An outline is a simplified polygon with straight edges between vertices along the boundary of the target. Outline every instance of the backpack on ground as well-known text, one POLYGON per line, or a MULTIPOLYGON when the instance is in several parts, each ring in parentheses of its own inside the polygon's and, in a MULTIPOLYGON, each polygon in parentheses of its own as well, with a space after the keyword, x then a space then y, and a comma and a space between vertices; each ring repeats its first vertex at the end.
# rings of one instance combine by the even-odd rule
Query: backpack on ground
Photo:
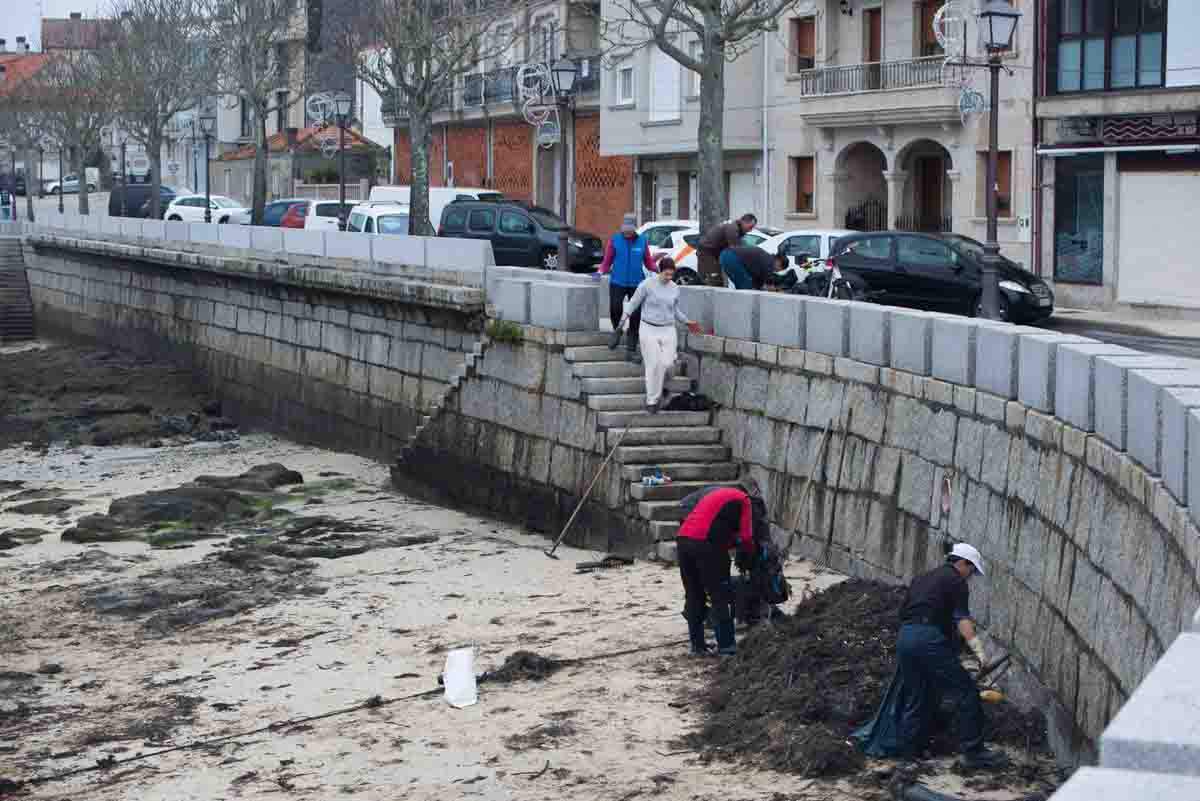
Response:
POLYGON ((685 391, 672 397, 664 408, 665 411, 709 411, 713 406, 712 401, 704 395, 689 391, 685 391))

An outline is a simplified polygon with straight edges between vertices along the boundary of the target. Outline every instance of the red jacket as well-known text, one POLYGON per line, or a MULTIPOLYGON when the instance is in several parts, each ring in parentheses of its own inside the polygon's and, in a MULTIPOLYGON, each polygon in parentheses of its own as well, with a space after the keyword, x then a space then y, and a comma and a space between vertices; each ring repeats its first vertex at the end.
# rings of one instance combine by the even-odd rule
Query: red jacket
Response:
POLYGON ((728 549, 739 547, 749 552, 754 551, 752 509, 749 497, 743 490, 729 487, 722 487, 706 491, 680 526, 677 536, 701 540, 708 540, 728 549))

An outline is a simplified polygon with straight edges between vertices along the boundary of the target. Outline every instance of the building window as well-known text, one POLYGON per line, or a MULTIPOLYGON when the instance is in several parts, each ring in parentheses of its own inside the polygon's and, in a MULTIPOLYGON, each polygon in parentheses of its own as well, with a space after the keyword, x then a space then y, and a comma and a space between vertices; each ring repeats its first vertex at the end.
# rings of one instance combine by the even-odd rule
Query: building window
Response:
POLYGON ((240 99, 240 138, 251 138, 253 135, 252 125, 253 115, 251 107, 245 98, 240 99))
POLYGON ((1164 81, 1164 46, 1166 34, 1166 3, 1161 0, 1058 0, 1056 85, 1059 92, 1070 92, 1162 86, 1164 81))
MULTIPOLYGON (((701 76, 699 72, 688 70, 689 76, 689 97, 696 97, 700 96, 701 76)), ((695 40, 689 43, 688 51, 689 57, 696 61, 702 61, 702 44, 699 40, 695 40)))
MULTIPOLYGON (((997 214, 1000 219, 1014 217, 1012 191, 1012 151, 999 151, 997 169, 997 214)), ((980 177, 978 185, 980 189, 976 206, 978 217, 986 216, 987 208, 987 171, 989 154, 984 150, 978 154, 978 173, 980 177)))
POLYGON ((810 156, 791 157, 791 178, 794 189, 792 207, 792 213, 812 214, 815 210, 815 168, 814 157, 810 156))
POLYGON ((650 122, 666 122, 680 119, 682 95, 681 78, 681 65, 661 49, 653 48, 651 52, 651 66, 649 108, 648 118, 650 122))
POLYGON ((632 65, 618 67, 616 81, 614 102, 618 104, 630 104, 634 102, 634 70, 632 65))
POLYGON ((541 17, 535 22, 531 44, 532 54, 532 60, 550 63, 556 59, 556 21, 553 16, 541 17))
POLYGON ((816 47, 816 25, 814 17, 805 17, 791 19, 790 54, 790 72, 794 73, 804 70, 813 69, 815 65, 816 47))
POLYGON ((921 57, 930 57, 943 55, 944 51, 934 31, 933 21, 938 11, 943 4, 940 0, 919 0, 914 18, 919 26, 916 35, 917 49, 921 57))

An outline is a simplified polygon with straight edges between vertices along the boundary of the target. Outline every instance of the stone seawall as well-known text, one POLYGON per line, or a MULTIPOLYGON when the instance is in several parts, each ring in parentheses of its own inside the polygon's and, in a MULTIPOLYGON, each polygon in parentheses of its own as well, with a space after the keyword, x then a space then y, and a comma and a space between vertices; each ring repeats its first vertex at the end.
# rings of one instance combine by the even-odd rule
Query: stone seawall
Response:
POLYGON ((248 251, 225 256, 117 241, 38 233, 25 237, 25 260, 35 312, 42 331, 90 338, 139 352, 168 357, 190 366, 242 421, 280 431, 296 438, 391 460, 418 426, 424 409, 440 398, 478 340, 483 326, 482 289, 424 283, 323 267, 317 259, 294 265, 248 251))
POLYGON ((1016 401, 932 378, 841 357, 715 337, 689 337, 690 348, 700 359, 700 389, 723 405, 716 419, 739 459, 760 482, 780 539, 796 527, 798 551, 848 574, 891 582, 904 582, 940 562, 945 539, 968 540, 985 554, 989 575, 973 585, 973 611, 991 639, 1013 655, 1045 690, 1029 692, 1030 699, 1050 712, 1058 752, 1091 760, 1100 733, 1184 626, 1200 599, 1196 570, 1200 536, 1158 480, 1098 438, 1016 401), (815 458, 815 488, 808 509, 795 507, 815 458), (832 420, 828 445, 817 460, 818 444, 832 420))

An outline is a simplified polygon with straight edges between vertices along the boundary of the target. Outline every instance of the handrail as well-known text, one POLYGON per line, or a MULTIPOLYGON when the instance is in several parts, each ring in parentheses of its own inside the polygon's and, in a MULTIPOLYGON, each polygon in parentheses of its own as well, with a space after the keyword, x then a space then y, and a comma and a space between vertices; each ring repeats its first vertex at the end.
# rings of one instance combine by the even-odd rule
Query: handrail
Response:
POLYGON ((850 65, 831 66, 802 71, 789 76, 790 80, 799 83, 801 94, 807 96, 839 94, 934 86, 942 84, 942 67, 945 60, 941 55, 907 60, 874 62, 850 65))

